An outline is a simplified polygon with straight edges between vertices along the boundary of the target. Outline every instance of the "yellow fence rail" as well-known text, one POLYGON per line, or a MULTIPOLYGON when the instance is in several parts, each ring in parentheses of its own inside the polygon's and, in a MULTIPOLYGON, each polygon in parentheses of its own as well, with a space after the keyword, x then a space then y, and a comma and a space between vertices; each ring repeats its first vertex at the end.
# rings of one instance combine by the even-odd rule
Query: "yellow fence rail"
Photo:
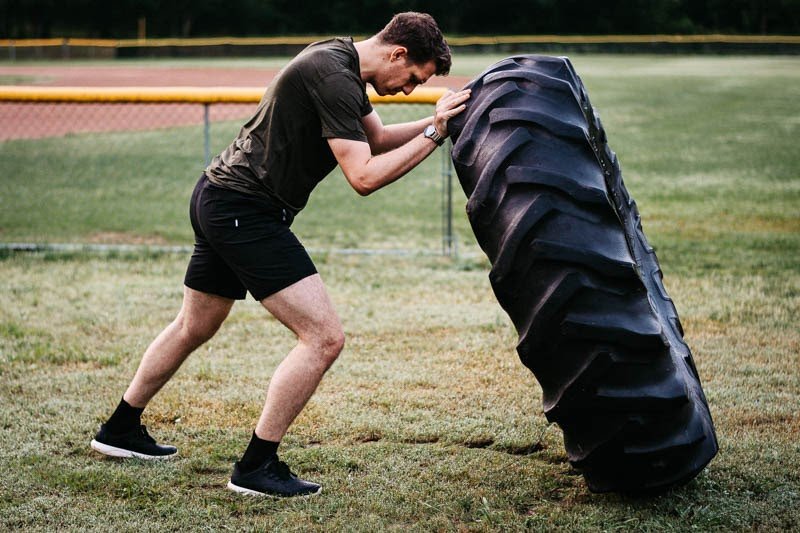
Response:
MULTIPOLYGON (((258 103, 264 92, 264 87, 201 87, 54 87, 32 86, 0 86, 0 101, 11 102, 88 103, 189 103, 204 104, 227 103, 258 103)), ((379 96, 370 87, 367 92, 371 102, 376 103, 434 104, 448 89, 435 87, 424 88, 419 87, 410 95, 399 94, 390 96, 379 96)))
MULTIPOLYGON (((447 42, 454 46, 520 44, 554 43, 559 44, 624 44, 647 43, 666 43, 677 44, 688 43, 800 44, 800 35, 744 35, 722 34, 685 35, 665 34, 654 34, 652 35, 526 35, 449 37, 447 42)), ((0 39, 0 47, 16 47, 20 48, 35 47, 79 46, 113 48, 184 46, 188 47, 230 45, 250 46, 267 45, 304 45, 330 37, 328 36, 289 36, 283 37, 239 38, 231 37, 207 38, 119 39, 52 38, 48 39, 22 39, 16 40, 0 39)))

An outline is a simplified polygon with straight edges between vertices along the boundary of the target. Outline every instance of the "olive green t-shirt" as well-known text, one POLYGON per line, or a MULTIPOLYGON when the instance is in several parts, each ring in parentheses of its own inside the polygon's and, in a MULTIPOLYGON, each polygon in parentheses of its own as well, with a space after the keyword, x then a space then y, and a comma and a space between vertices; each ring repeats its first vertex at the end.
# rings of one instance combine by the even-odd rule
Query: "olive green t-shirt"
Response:
POLYGON ((326 139, 333 137, 367 142, 361 119, 372 111, 360 73, 358 55, 351 38, 336 38, 310 45, 284 67, 268 87, 253 117, 244 125, 231 145, 212 161, 206 170, 210 182, 223 187, 276 200, 296 214, 305 206, 312 190, 337 164, 326 139))

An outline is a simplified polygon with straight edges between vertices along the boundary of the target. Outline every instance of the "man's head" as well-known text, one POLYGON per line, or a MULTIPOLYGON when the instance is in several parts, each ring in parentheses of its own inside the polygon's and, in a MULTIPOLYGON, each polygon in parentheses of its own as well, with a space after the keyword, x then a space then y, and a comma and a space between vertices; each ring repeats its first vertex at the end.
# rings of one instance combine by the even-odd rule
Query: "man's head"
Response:
POLYGON ((429 14, 406 12, 394 16, 384 29, 376 35, 370 41, 374 40, 381 50, 382 62, 365 80, 371 83, 379 95, 395 94, 401 92, 408 94, 417 86, 423 84, 433 75, 446 75, 449 71, 451 63, 450 50, 434 19, 429 14))
POLYGON ((381 44, 404 47, 407 51, 407 59, 420 66, 433 60, 435 66, 435 74, 442 76, 448 74, 451 66, 451 56, 449 47, 433 17, 425 13, 411 12, 396 14, 377 36, 378 40, 381 44))

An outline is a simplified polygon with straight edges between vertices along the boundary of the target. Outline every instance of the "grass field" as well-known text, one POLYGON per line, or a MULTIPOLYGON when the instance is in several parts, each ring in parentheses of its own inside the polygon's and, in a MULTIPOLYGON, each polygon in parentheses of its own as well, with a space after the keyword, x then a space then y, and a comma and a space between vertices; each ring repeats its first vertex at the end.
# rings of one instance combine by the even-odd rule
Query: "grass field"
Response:
MULTIPOLYGON (((148 252, 98 254, 0 253, 0 529, 51 530, 519 530, 791 530, 800 528, 800 177, 800 59, 771 57, 573 56, 574 63, 600 113, 665 274, 665 284, 680 313, 716 424, 721 452, 693 483, 657 498, 591 494, 566 459, 560 430, 542 416, 541 389, 515 355, 516 334, 492 295, 487 279, 488 265, 475 244, 463 213, 464 195, 455 195, 460 257, 342 255, 331 250, 346 247, 435 251, 438 247, 440 187, 438 154, 407 178, 366 199, 351 192, 338 172, 323 182, 293 228, 311 248, 349 336, 346 349, 282 445, 283 455, 299 473, 325 485, 322 496, 298 502, 242 498, 224 490, 232 463, 240 455, 257 419, 268 377, 294 340, 252 300, 237 305, 218 335, 191 358, 145 413, 145 423, 159 438, 180 446, 180 459, 157 465, 104 459, 91 452, 87 442, 122 394, 147 343, 177 312, 187 256, 148 252)), ((0 241, 191 243, 185 205, 202 163, 201 132, 187 129, 0 143, 0 241)), ((457 57, 454 75, 474 74, 489 65, 496 56, 457 57)), ((218 151, 238 126, 221 123, 213 136, 218 151)), ((406 110, 386 110, 388 118, 406 115, 406 110)))

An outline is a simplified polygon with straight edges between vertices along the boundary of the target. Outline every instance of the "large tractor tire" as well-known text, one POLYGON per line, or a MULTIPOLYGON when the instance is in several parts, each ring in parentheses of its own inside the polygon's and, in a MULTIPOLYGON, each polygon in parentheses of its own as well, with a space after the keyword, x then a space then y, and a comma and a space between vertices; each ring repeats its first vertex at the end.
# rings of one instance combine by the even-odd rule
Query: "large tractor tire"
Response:
POLYGON ((675 308, 664 288, 659 264, 643 233, 638 209, 624 186, 615 153, 606 145, 606 134, 569 59, 543 56, 518 56, 499 61, 466 87, 473 89, 466 111, 451 120, 449 127, 454 144, 452 156, 459 180, 468 198, 467 215, 478 241, 491 263, 490 281, 499 303, 509 315, 519 334, 518 355, 542 386, 545 417, 561 427, 570 464, 582 472, 591 491, 598 492, 658 492, 693 479, 716 454, 718 447, 709 409, 675 308))

